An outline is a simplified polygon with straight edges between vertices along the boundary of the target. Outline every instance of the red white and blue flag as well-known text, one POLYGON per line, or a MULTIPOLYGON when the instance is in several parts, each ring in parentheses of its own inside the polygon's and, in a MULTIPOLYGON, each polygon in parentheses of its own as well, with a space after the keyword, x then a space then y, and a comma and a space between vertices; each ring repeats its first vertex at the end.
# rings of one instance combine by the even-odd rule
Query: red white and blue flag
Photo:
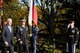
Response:
POLYGON ((36 0, 34 0, 33 5, 33 10, 32 8, 33 12, 32 10, 32 16, 34 24, 37 25, 38 21, 37 11, 36 6, 36 0))
POLYGON ((36 26, 38 22, 37 10, 36 7, 36 0, 30 0, 30 4, 29 13, 28 22, 31 27, 32 25, 32 20, 36 26))
POLYGON ((33 4, 33 0, 28 0, 30 1, 29 8, 29 13, 28 22, 29 26, 32 26, 32 10, 33 4))

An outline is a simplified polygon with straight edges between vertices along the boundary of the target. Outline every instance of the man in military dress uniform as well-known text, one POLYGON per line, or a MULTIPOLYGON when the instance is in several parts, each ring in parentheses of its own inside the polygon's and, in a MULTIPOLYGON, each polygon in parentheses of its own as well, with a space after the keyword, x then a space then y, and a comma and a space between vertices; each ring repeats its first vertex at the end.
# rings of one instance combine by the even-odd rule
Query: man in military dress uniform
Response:
POLYGON ((28 27, 26 25, 26 19, 23 18, 19 20, 21 20, 20 25, 21 23, 21 25, 17 27, 17 35, 19 47, 18 50, 19 48, 18 53, 22 53, 22 50, 24 50, 24 53, 28 53, 28 27))
POLYGON ((69 53, 75 53, 75 48, 77 47, 75 47, 78 41, 79 37, 79 33, 78 28, 74 26, 75 24, 75 22, 74 21, 70 21, 69 25, 68 23, 67 35, 68 47, 68 49, 69 53))
POLYGON ((36 47, 37 41, 38 31, 38 27, 33 21, 32 28, 32 34, 31 41, 32 53, 36 53, 36 47))

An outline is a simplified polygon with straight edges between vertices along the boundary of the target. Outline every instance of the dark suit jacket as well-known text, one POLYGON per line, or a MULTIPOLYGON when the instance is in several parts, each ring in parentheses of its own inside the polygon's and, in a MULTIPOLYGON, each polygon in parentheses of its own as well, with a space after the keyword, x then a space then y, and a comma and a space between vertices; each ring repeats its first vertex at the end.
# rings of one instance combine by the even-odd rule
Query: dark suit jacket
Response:
POLYGON ((23 43, 22 45, 26 45, 28 42, 28 27, 25 26, 25 28, 21 26, 17 27, 17 38, 21 40, 20 41, 24 42, 23 43))
POLYGON ((11 44, 12 46, 13 44, 13 27, 11 25, 11 31, 12 31, 11 33, 8 27, 8 25, 3 27, 2 35, 3 45, 5 41, 6 42, 7 41, 10 47, 11 44))

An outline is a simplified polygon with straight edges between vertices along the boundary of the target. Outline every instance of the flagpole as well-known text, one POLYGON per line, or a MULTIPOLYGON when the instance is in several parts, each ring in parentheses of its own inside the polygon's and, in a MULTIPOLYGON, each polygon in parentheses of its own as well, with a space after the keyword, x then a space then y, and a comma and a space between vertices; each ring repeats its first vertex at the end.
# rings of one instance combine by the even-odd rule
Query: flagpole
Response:
POLYGON ((32 10, 33 4, 33 0, 30 0, 29 10, 29 14, 28 21, 30 32, 30 36, 32 36, 32 10))

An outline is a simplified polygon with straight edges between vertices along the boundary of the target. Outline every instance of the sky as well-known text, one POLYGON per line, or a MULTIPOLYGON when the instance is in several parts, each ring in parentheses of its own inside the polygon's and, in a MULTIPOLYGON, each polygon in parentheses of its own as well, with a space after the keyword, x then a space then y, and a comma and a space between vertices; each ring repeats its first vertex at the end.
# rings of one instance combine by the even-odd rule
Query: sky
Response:
MULTIPOLYGON (((39 2, 37 3, 36 4, 41 6, 41 1, 40 0, 36 0, 39 2), (40 4, 38 4, 38 3, 39 3, 40 4)), ((24 1, 29 3, 30 1, 31 0, 26 0, 24 1)), ((25 4, 21 1, 23 0, 19 0, 20 3, 25 4)))

